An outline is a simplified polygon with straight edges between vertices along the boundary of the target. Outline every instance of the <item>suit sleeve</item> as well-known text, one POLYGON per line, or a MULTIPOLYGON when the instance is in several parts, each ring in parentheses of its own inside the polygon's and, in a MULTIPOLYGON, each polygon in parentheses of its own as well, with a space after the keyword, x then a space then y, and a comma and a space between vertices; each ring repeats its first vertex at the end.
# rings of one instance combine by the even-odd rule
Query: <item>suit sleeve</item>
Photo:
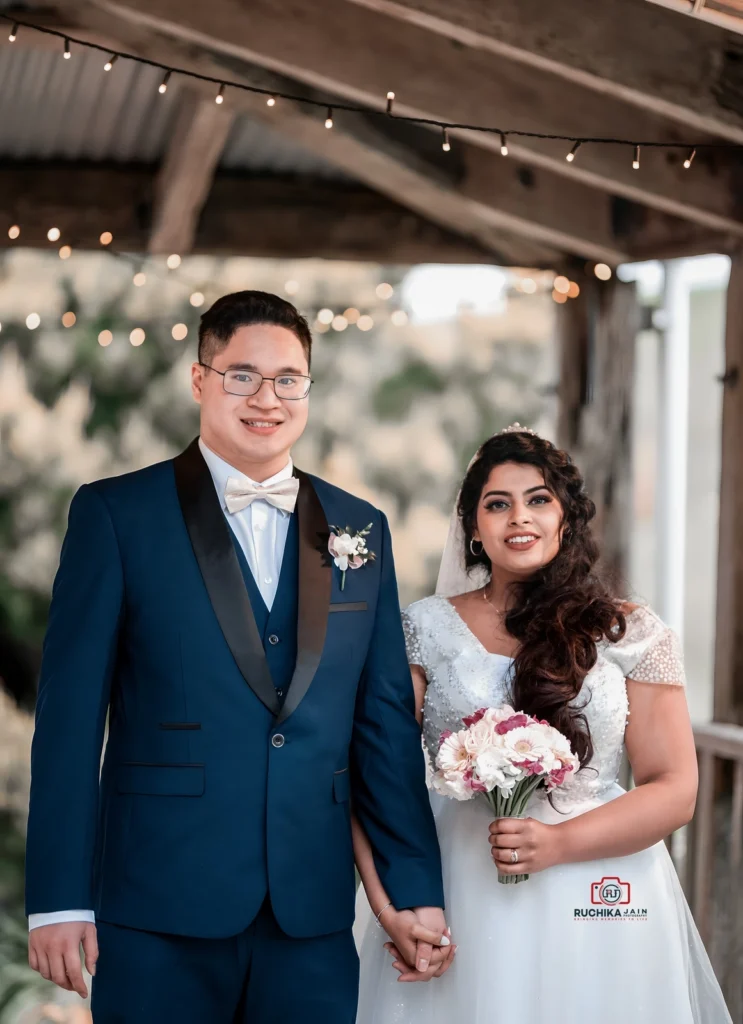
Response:
POLYGON ((375 625, 358 695, 351 756, 354 810, 369 839, 379 877, 395 907, 401 909, 422 906, 444 906, 443 888, 439 847, 425 779, 425 769, 420 730, 415 718, 414 693, 407 659, 388 524, 382 514, 381 578, 375 625))
POLYGON ((31 761, 31 787, 26 860, 26 911, 28 915, 93 907, 93 870, 98 814, 99 767, 124 599, 123 573, 116 535, 106 502, 93 486, 85 486, 76 493, 70 509, 68 528, 54 585, 42 660, 31 761))

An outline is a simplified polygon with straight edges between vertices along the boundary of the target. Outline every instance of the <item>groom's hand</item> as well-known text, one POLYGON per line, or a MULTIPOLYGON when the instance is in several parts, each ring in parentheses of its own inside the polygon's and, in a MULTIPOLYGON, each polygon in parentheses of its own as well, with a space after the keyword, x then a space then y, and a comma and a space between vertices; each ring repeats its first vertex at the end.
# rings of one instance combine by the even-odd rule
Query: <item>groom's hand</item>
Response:
POLYGON ((65 990, 77 992, 83 999, 89 994, 82 973, 80 947, 82 943, 86 968, 91 975, 95 974, 98 951, 96 926, 88 922, 69 922, 71 923, 51 924, 33 929, 29 934, 29 965, 46 979, 52 981, 65 990))

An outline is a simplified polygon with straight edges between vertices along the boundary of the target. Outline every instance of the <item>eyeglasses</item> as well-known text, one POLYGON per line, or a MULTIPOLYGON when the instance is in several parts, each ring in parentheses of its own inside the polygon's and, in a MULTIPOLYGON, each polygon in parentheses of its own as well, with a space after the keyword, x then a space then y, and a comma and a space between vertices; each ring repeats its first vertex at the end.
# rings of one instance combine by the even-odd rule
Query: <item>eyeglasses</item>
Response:
POLYGON ((200 366, 212 370, 222 376, 224 391, 230 394, 242 396, 250 396, 258 393, 265 380, 271 381, 275 393, 278 398, 284 400, 299 400, 307 397, 313 382, 309 376, 294 374, 283 374, 275 378, 265 377, 256 371, 235 369, 224 372, 218 370, 212 366, 199 362, 200 366))

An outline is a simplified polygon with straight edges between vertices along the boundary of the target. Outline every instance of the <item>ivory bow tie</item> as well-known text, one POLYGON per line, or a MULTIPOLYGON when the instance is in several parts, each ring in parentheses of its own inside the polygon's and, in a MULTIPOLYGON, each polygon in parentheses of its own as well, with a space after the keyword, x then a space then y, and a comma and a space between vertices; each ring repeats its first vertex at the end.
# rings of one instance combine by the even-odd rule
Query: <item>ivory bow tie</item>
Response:
POLYGON ((294 476, 284 480, 269 484, 264 487, 253 483, 246 478, 228 477, 225 489, 225 502, 229 513, 239 512, 248 507, 254 500, 259 499, 265 500, 277 508, 289 513, 294 512, 299 488, 299 479, 294 476))

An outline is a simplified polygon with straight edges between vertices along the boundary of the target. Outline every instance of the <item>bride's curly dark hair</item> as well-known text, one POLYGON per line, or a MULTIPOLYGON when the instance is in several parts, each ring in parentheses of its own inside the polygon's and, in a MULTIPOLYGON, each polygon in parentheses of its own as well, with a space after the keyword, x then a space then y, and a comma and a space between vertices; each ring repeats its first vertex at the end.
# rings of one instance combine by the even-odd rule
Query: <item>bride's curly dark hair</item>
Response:
POLYGON ((567 453, 541 437, 523 431, 497 434, 483 444, 462 485, 458 508, 465 535, 465 560, 468 571, 483 565, 489 574, 492 565, 485 551, 474 556, 470 546, 482 492, 494 467, 508 462, 532 465, 542 473, 546 486, 562 506, 562 539, 557 555, 530 578, 513 585, 513 603, 504 621, 508 632, 520 642, 514 663, 511 687, 514 708, 547 721, 565 735, 584 768, 593 757, 593 744, 584 711, 585 703, 576 702, 586 676, 597 661, 597 644, 603 640, 615 642, 623 636, 627 625, 621 606, 594 570, 600 554, 589 525, 597 509, 585 492, 583 478, 567 453))

